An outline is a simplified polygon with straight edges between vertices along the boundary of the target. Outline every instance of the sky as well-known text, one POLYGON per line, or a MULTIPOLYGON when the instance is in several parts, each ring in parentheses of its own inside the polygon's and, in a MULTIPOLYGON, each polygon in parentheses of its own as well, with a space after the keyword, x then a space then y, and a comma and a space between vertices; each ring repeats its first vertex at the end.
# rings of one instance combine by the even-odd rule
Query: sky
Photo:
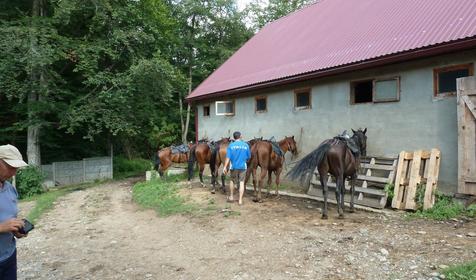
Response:
MULTIPOLYGON (((253 1, 254 0, 235 0, 237 1, 238 8, 241 12, 246 6, 246 5, 253 1)), ((264 1, 262 1, 267 3, 267 0, 264 1)))

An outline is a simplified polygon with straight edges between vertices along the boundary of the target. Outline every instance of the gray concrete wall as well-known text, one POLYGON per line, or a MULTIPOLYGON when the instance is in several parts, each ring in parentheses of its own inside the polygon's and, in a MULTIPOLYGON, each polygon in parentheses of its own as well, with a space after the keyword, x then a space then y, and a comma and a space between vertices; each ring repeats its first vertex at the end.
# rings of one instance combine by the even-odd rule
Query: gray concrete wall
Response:
POLYGON ((332 137, 345 130, 368 127, 368 140, 367 145, 368 155, 381 156, 396 156, 402 150, 430 149, 436 147, 442 151, 439 188, 448 192, 455 192, 457 183, 457 130, 456 97, 434 98, 433 73, 434 68, 476 61, 476 50, 464 52, 362 71, 261 91, 228 99, 235 101, 235 116, 216 116, 214 101, 227 99, 223 98, 219 99, 203 101, 198 104, 198 138, 218 139, 223 136, 230 136, 236 130, 242 131, 245 139, 262 136, 268 138, 274 135, 278 140, 285 136, 294 135, 298 143, 302 156, 313 150, 324 140, 332 137), (400 76, 401 89, 399 102, 350 105, 350 81, 371 78, 390 77, 400 76), (312 106, 310 110, 294 110, 294 89, 311 86, 312 106), (255 113, 255 96, 267 96, 267 113, 255 113), (203 117, 203 107, 206 103, 210 105, 210 117, 203 117))

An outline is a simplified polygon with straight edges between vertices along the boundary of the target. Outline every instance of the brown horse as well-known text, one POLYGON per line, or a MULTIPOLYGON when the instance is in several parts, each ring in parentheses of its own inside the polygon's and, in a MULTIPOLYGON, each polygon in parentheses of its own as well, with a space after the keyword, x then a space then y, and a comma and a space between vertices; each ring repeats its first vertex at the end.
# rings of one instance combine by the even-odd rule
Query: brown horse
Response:
POLYGON ((354 212, 354 198, 355 180, 357 176, 357 172, 360 166, 360 156, 366 156, 366 142, 367 138, 366 133, 367 129, 362 130, 360 128, 357 132, 353 130, 353 136, 350 138, 340 136, 330 139, 324 141, 312 152, 299 161, 287 175, 292 179, 300 178, 301 182, 317 168, 320 175, 320 181, 323 188, 324 204, 324 208, 322 212, 322 219, 328 219, 327 200, 327 196, 328 190, 327 181, 329 173, 336 178, 336 198, 338 209, 339 218, 343 218, 345 183, 345 178, 349 177, 351 180, 351 192, 350 211, 354 212), (347 143, 353 147, 354 151, 350 149, 347 143))
POLYGON ((156 162, 155 167, 158 171, 160 176, 162 177, 167 170, 171 165, 173 162, 176 163, 186 163, 188 160, 188 153, 173 153, 172 151, 172 147, 168 147, 162 149, 157 152, 157 158, 156 162))
MULTIPOLYGON (((214 168, 215 165, 211 163, 212 154, 214 150, 216 150, 218 146, 222 143, 226 143, 231 140, 228 138, 223 138, 217 142, 213 142, 208 143, 208 142, 202 140, 198 143, 192 146, 190 151, 190 155, 188 163, 188 174, 189 174, 188 178, 189 182, 193 176, 193 171, 195 162, 198 162, 199 168, 199 172, 200 182, 202 186, 205 186, 203 179, 203 172, 206 164, 210 164, 210 167, 212 175, 213 176, 214 168)), ((211 182, 213 183, 213 177, 211 182)))
POLYGON ((245 181, 245 186, 251 173, 253 176, 253 184, 255 197, 254 201, 258 202, 262 202, 261 195, 261 191, 264 178, 268 173, 268 183, 267 181, 268 196, 270 193, 270 188, 272 181, 272 173, 275 173, 276 179, 276 194, 277 196, 280 183, 280 175, 282 171, 284 163, 284 156, 286 152, 290 151, 293 155, 297 155, 297 148, 294 136, 286 137, 282 140, 278 142, 279 147, 281 151, 281 155, 277 154, 273 149, 271 141, 257 141, 251 149, 251 155, 245 181), (261 168, 258 185, 258 193, 256 193, 256 174, 258 166, 261 168))
MULTIPOLYGON (((210 166, 212 178, 211 180, 212 184, 212 188, 211 192, 213 195, 216 191, 216 187, 219 170, 220 166, 225 163, 226 155, 228 146, 232 141, 228 138, 222 138, 222 140, 217 144, 212 152, 212 154, 210 162, 210 166)), ((222 184, 220 189, 225 193, 225 176, 222 170, 221 178, 222 184)))

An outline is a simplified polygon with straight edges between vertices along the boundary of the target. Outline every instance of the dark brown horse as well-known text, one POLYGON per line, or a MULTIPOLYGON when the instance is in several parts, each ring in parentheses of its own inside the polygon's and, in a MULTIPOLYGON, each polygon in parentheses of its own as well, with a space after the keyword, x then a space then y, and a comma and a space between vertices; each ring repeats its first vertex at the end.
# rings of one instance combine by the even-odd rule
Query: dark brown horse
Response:
MULTIPOLYGON (((231 140, 228 138, 223 138, 216 142, 199 141, 199 142, 191 147, 190 153, 190 157, 188 163, 188 174, 189 174, 188 178, 189 182, 193 176, 193 171, 195 162, 198 162, 199 168, 199 172, 200 182, 202 186, 205 186, 203 179, 203 172, 206 164, 210 164, 211 173, 212 177, 214 172, 214 162, 212 165, 211 160, 213 151, 217 149, 221 143, 227 143, 231 140)), ((213 178, 212 179, 213 184, 213 178)))
POLYGON ((345 178, 349 177, 351 180, 351 192, 350 211, 354 212, 354 196, 355 180, 357 176, 357 172, 360 166, 360 156, 366 156, 366 142, 367 138, 366 133, 367 129, 361 130, 360 128, 357 132, 353 130, 353 136, 348 140, 351 145, 355 147, 355 151, 351 150, 346 143, 347 142, 340 137, 326 140, 320 144, 317 148, 298 162, 288 174, 291 179, 296 179, 300 178, 302 183, 304 178, 308 177, 317 167, 319 172, 321 185, 323 189, 324 203, 324 208, 322 212, 322 219, 328 219, 328 209, 327 200, 328 190, 327 181, 329 173, 336 178, 336 198, 338 209, 339 218, 344 218, 344 206, 345 178))
POLYGON ((157 152, 157 158, 155 167, 158 171, 160 176, 162 177, 167 170, 172 164, 173 162, 176 163, 186 163, 188 160, 188 153, 173 153, 172 151, 172 147, 168 147, 162 149, 157 152))
POLYGON ((280 183, 280 177, 284 164, 284 154, 289 151, 295 155, 297 154, 297 150, 296 143, 293 136, 290 137, 286 137, 282 140, 278 142, 279 147, 281 151, 281 155, 276 153, 273 149, 272 143, 269 141, 257 141, 251 149, 251 155, 245 181, 245 186, 251 173, 253 176, 253 182, 255 198, 255 202, 261 202, 261 190, 265 176, 268 175, 268 185, 267 183, 268 195, 270 192, 270 188, 272 181, 272 173, 275 173, 276 179, 276 194, 277 196, 280 183), (258 193, 256 193, 256 173, 258 166, 261 168, 258 185, 258 193))

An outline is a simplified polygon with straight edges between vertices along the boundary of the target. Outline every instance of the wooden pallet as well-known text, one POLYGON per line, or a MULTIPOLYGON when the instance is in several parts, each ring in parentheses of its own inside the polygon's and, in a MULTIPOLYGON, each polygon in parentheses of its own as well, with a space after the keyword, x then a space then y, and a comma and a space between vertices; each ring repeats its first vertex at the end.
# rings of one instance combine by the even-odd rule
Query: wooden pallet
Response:
MULTIPOLYGON (((387 200, 387 195, 384 189, 385 185, 393 182, 394 181, 397 162, 397 158, 371 157, 366 157, 361 159, 361 165, 356 182, 354 202, 358 205, 362 205, 380 209, 385 207, 387 200)), ((323 197, 322 188, 320 184, 318 171, 316 169, 310 182, 308 194, 320 197, 323 197)), ((329 176, 328 183, 328 198, 334 198, 336 185, 334 177, 329 176)), ((346 179, 345 184, 346 192, 344 198, 345 203, 350 201, 350 183, 346 179)))
POLYGON ((439 174, 440 156, 440 152, 437 148, 429 151, 418 150, 414 152, 408 152, 402 151, 399 156, 395 183, 394 196, 392 203, 392 207, 398 209, 408 209, 415 210, 417 207, 415 200, 417 189, 417 185, 421 184, 425 185, 425 194, 423 204, 423 208, 426 209, 433 207, 435 200, 435 193, 439 174))

